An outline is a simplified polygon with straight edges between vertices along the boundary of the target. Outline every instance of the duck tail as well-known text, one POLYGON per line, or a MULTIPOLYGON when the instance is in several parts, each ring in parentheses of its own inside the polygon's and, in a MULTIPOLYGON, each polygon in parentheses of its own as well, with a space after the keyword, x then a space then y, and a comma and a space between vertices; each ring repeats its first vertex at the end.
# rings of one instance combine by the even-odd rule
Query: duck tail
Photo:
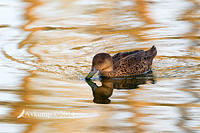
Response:
POLYGON ((155 46, 153 45, 150 49, 146 51, 146 53, 147 55, 152 57, 153 59, 157 54, 157 50, 155 46))

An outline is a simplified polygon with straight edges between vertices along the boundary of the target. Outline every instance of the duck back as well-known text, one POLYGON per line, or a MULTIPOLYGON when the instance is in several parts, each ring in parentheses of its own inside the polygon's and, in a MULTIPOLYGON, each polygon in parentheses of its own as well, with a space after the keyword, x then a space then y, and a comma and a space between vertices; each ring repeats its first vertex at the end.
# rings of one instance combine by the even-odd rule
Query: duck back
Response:
POLYGON ((153 47, 146 51, 142 50, 138 50, 129 52, 119 53, 113 56, 113 71, 114 69, 112 78, 113 77, 125 76, 134 75, 139 75, 144 73, 150 70, 154 56, 155 57, 157 53, 156 47, 155 46, 151 46, 153 47))

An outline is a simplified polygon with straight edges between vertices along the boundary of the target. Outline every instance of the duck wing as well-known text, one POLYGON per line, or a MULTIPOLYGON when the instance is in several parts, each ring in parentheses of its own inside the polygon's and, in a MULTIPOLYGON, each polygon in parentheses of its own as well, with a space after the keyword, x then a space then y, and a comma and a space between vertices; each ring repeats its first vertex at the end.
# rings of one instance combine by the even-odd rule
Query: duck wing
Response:
POLYGON ((114 70, 116 74, 115 76, 117 77, 118 76, 123 75, 127 76, 132 75, 138 75, 143 73, 147 71, 151 68, 153 58, 156 56, 157 52, 157 51, 154 45, 152 48, 146 51, 144 51, 142 50, 135 53, 129 55, 121 59, 117 62, 114 65, 114 70))
POLYGON ((124 52, 118 53, 112 56, 112 59, 114 64, 123 58, 132 54, 136 54, 135 53, 143 51, 144 50, 136 50, 134 51, 128 52, 124 52))

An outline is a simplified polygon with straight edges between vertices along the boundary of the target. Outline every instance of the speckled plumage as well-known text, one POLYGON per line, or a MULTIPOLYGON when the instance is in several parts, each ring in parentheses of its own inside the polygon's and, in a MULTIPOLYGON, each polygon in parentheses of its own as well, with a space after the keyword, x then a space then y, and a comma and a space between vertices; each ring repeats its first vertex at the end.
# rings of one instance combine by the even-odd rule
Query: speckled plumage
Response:
POLYGON ((156 47, 155 46, 151 46, 153 47, 146 51, 142 50, 137 50, 135 51, 118 53, 111 57, 109 54, 105 53, 100 53, 94 56, 92 65, 92 69, 91 72, 95 70, 100 72, 101 75, 107 77, 119 77, 124 76, 139 75, 144 73, 150 70, 154 56, 155 57, 157 53, 156 47))

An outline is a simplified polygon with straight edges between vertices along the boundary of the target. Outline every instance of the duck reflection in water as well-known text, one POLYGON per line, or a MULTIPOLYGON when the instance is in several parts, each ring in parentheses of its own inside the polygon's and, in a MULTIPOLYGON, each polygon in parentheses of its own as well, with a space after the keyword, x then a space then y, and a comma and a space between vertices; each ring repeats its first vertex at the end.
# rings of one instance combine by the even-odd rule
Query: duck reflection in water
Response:
POLYGON ((94 99, 93 100, 94 103, 103 104, 108 104, 112 101, 108 98, 112 95, 113 92, 113 89, 133 89, 140 88, 137 86, 144 84, 146 84, 148 80, 149 81, 153 84, 155 83, 155 78, 152 71, 151 71, 146 74, 144 74, 136 76, 117 78, 112 78, 100 77, 100 81, 102 85, 100 86, 99 86, 94 82, 90 79, 86 79, 87 84, 91 87, 93 94, 94 99))

